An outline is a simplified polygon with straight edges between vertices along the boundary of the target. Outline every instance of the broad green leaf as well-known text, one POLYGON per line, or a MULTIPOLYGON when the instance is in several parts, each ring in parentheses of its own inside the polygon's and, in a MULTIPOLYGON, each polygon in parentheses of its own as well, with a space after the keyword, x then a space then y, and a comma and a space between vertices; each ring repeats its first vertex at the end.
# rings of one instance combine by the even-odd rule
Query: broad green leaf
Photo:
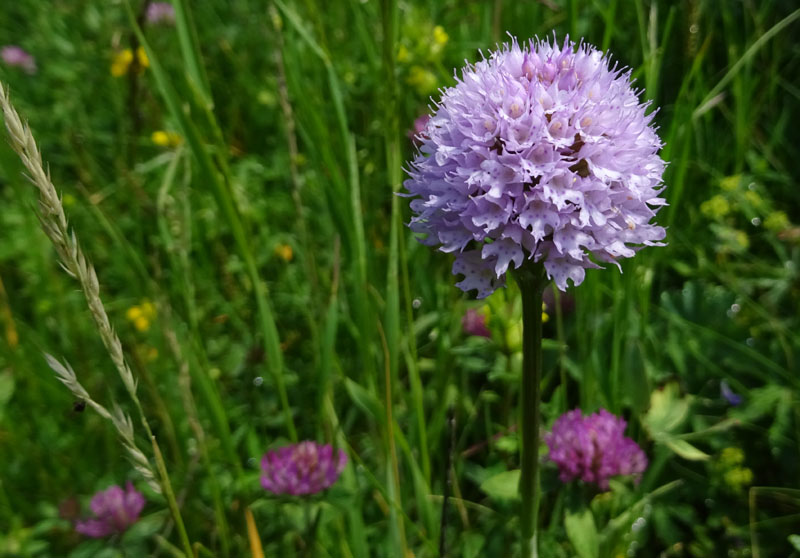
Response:
POLYGON ((649 411, 644 418, 644 422, 653 437, 658 438, 673 432, 681 426, 688 416, 690 401, 688 397, 680 397, 678 383, 670 382, 660 389, 655 391, 651 394, 651 402, 649 411))
POLYGON ((519 498, 519 490, 520 470, 516 470, 506 471, 489 478, 480 485, 481 490, 494 500, 514 500, 519 498))
POLYGON ((599 558, 599 548, 600 544, 597 530, 592 513, 588 507, 582 505, 578 509, 572 510, 568 510, 565 514, 564 525, 569 539, 575 551, 580 558, 599 558))
POLYGON ((710 456, 684 440, 671 438, 664 441, 665 445, 666 445, 679 456, 685 459, 694 461, 707 460, 710 456))
POLYGON ((475 558, 479 557, 485 541, 484 535, 476 532, 467 532, 462 536, 463 558, 475 558))

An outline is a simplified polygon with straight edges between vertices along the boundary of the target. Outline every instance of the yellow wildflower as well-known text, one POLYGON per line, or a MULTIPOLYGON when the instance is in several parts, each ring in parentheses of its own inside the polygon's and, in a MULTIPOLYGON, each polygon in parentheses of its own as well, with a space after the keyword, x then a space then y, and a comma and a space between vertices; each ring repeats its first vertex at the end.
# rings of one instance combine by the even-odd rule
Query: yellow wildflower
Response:
POLYGON ((787 229, 790 224, 787 214, 783 211, 774 211, 767 216, 764 222, 764 227, 771 231, 781 231, 787 229))
POLYGON ((135 321, 142 316, 142 312, 139 306, 133 306, 126 311, 126 318, 130 321, 135 321))
POLYGON ((155 306, 150 301, 146 300, 140 305, 131 307, 126 312, 126 317, 138 331, 143 332, 149 330, 151 322, 155 317, 156 313, 155 306))
POLYGON ((151 139, 153 143, 161 147, 175 147, 181 144, 183 140, 182 136, 174 132, 158 130, 151 134, 151 139))
POLYGON ((751 469, 746 467, 738 467, 727 471, 724 475, 724 479, 726 484, 735 491, 739 491, 743 488, 751 483, 753 479, 753 474, 751 469))
POLYGON ((737 189, 740 183, 741 179, 741 175, 734 175, 727 177, 723 178, 720 182, 720 186, 722 190, 727 191, 733 191, 737 189))
POLYGON ((731 210, 730 204, 724 196, 717 194, 710 199, 702 203, 700 207, 702 213, 708 217, 715 219, 720 219, 726 216, 731 210))
MULTIPOLYGON (((124 49, 114 55, 110 70, 113 77, 121 77, 127 74, 134 60, 133 50, 129 49, 124 49)), ((140 72, 149 67, 149 60, 143 47, 138 47, 136 51, 136 57, 138 65, 138 70, 140 72)))
POLYGON ((728 447, 723 449, 720 456, 720 462, 727 467, 737 466, 744 462, 744 453, 742 449, 737 447, 728 447))
POLYGON ((433 30, 433 37, 435 43, 442 46, 446 44, 449 40, 449 36, 441 25, 436 25, 433 30))
POLYGON ((422 95, 430 93, 436 89, 437 82, 435 77, 432 72, 420 66, 416 65, 411 67, 407 79, 407 83, 412 86, 422 95))
POLYGON ((117 77, 123 76, 127 73, 129 65, 130 65, 133 59, 133 55, 131 49, 125 49, 114 56, 111 66, 111 72, 112 76, 117 77))
POLYGON ((736 230, 734 238, 737 245, 743 251, 748 249, 750 245, 749 237, 745 232, 740 230, 736 230))
POLYGON ((448 41, 449 37, 442 26, 438 25, 433 28, 432 36, 433 34, 433 41, 430 45, 430 52, 434 57, 438 57, 442 51, 445 45, 448 41))
POLYGON ((717 470, 722 473, 724 483, 731 489, 736 492, 740 491, 746 486, 752 483, 753 477, 753 473, 751 469, 747 467, 742 467, 745 457, 744 453, 739 447, 728 447, 723 450, 716 465, 717 470))
POLYGON ((291 246, 287 244, 280 244, 275 247, 274 252, 276 256, 277 256, 286 262, 290 262, 293 258, 293 251, 291 246))
POLYGON ((542 322, 545 323, 549 321, 549 316, 546 311, 547 308, 546 303, 542 302, 542 322))
POLYGON ((144 69, 149 67, 149 60, 147 56, 146 52, 143 47, 137 47, 137 57, 140 68, 144 69))
POLYGON ((410 58, 410 54, 406 46, 401 44, 398 50, 396 58, 397 62, 406 62, 410 58))
POLYGON ((754 209, 758 210, 763 208, 764 204, 764 200, 756 191, 752 190, 747 190, 744 195, 746 200, 752 205, 754 209))

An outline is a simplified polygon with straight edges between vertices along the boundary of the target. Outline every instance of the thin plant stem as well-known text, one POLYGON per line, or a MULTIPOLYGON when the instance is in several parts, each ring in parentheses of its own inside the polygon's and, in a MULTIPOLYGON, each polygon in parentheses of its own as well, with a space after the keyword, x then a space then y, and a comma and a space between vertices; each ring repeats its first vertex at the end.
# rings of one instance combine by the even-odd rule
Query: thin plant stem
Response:
POLYGON ((402 510, 400 476, 396 447, 393 414, 392 379, 389 361, 389 350, 385 333, 382 325, 378 321, 378 328, 384 353, 386 426, 386 436, 390 461, 387 475, 389 482, 388 498, 390 506, 390 515, 393 521, 393 528, 390 532, 390 539, 392 543, 400 547, 402 557, 408 555, 403 516, 398 512, 402 510))
POLYGON ((189 558, 195 556, 181 515, 179 506, 175 497, 161 452, 154 435, 150 432, 148 427, 148 434, 152 445, 157 469, 161 478, 161 482, 163 487, 163 492, 169 508, 176 525, 179 537, 184 551, 189 558))
POLYGON ((494 0, 492 15, 492 41, 495 42, 499 41, 501 28, 501 24, 503 3, 502 0, 494 0))
MULTIPOLYGON (((132 60, 128 70, 128 82, 129 86, 128 97, 128 110, 131 121, 131 138, 137 138, 141 135, 142 121, 142 113, 139 106, 140 88, 139 74, 142 69, 137 52, 139 45, 138 39, 134 33, 130 39, 130 49, 133 54, 132 60)), ((137 141, 128 141, 127 158, 128 167, 132 167, 136 159, 137 141)), ((146 13, 151 0, 145 0, 141 6, 137 17, 137 21, 140 27, 144 27, 146 20, 146 13)))
POLYGON ((4 332, 7 345, 12 350, 16 348, 19 342, 19 338, 13 316, 10 306, 8 297, 3 284, 2 277, 0 277, 0 321, 4 322, 4 332))
MULTIPOLYGON (((230 554, 229 526, 225 514, 219 482, 213 471, 205 432, 200 421, 192 389, 190 366, 182 351, 181 345, 173 328, 169 327, 164 331, 164 336, 178 366, 178 382, 182 401, 189 425, 194 434, 202 460, 208 474, 214 507, 216 524, 219 531, 223 557, 227 558, 230 554)), ((162 304, 165 323, 171 323, 171 316, 168 304, 162 304)))
POLYGON ((447 513, 448 501, 450 497, 450 490, 453 484, 453 475, 451 471, 452 461, 455 448, 455 409, 451 406, 448 412, 448 420, 447 418, 449 443, 445 458, 444 481, 444 490, 441 515, 439 545, 439 554, 440 558, 445 558, 447 549, 446 544, 447 513))
MULTIPOLYGON (((299 152, 293 108, 288 89, 284 59, 284 40, 278 12, 274 5, 270 5, 268 9, 273 25, 278 46, 274 53, 274 57, 277 71, 276 75, 279 95, 279 101, 284 118, 286 142, 289 155, 289 167, 291 183, 291 193, 297 217, 297 226, 302 247, 302 254, 306 271, 310 284, 312 300, 321 301, 318 271, 311 240, 301 193, 303 181, 298 168, 299 152)), ((316 321, 311 319, 308 324, 314 342, 312 346, 319 346, 319 332, 316 321)))
POLYGON ((264 553, 261 541, 253 514, 250 508, 248 506, 245 510, 245 515, 248 538, 250 546, 252 558, 264 558, 264 553))
POLYGON ((537 558, 537 531, 538 511, 540 495, 538 462, 539 458, 540 393, 542 362, 542 295, 546 282, 543 263, 535 263, 520 270, 516 277, 522 295, 523 307, 523 354, 521 408, 521 430, 522 436, 520 489, 521 503, 520 517, 523 558, 537 558))
POLYGON ((305 540, 306 544, 304 550, 304 555, 313 558, 315 555, 316 537, 320 521, 322 511, 322 507, 318 506, 312 518, 311 502, 307 501, 303 503, 306 526, 306 533, 305 540))
POLYGON ((559 374, 561 383, 562 395, 562 411, 565 412, 568 410, 568 390, 566 370, 566 338, 564 328, 564 323, 563 308, 561 302, 561 292, 556 288, 552 288, 554 301, 556 320, 556 333, 559 346, 559 374))

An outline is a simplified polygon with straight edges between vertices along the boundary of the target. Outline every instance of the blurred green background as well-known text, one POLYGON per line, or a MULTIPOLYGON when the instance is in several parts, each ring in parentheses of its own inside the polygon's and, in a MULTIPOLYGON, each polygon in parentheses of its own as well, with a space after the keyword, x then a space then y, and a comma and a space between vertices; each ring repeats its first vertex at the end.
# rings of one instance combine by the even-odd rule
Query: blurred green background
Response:
MULTIPOLYGON (((623 416, 652 463, 640 486, 620 482, 607 494, 561 488, 552 464, 543 471, 541 557, 637 556, 692 557, 800 556, 800 409, 798 363, 800 320, 800 129, 800 13, 795 2, 734 0, 334 1, 176 0, 177 21, 148 24, 143 1, 122 2, 17 0, 0 6, 0 43, 19 45, 36 58, 36 73, 0 62, 0 77, 21 115, 29 121, 75 232, 100 279, 102 297, 140 385, 140 397, 163 450, 191 538, 212 556, 256 556, 243 511, 251 507, 266 556, 438 556, 445 478, 453 478, 444 537, 451 556, 507 556, 516 553, 516 506, 508 473, 517 467, 516 406, 521 355, 519 291, 514 286, 475 302, 454 287, 450 257, 419 245, 403 225, 411 217, 400 191, 404 164, 415 153, 410 131, 457 69, 509 37, 581 37, 632 70, 643 99, 652 100, 666 161, 666 206, 657 221, 668 228, 668 247, 645 250, 617 270, 589 271, 584 285, 546 300, 545 426, 568 408, 607 409, 623 416), (287 413, 300 439, 334 442, 347 449, 351 464, 334 490, 312 503, 272 499, 258 485, 260 455, 293 438, 287 413), (575 497, 590 503, 599 554, 589 554, 563 521, 575 497), (492 338, 469 336, 461 327, 468 307, 485 314, 492 338), (315 538, 308 537, 304 513, 322 509, 315 538)), ((169 556, 177 539, 162 498, 149 492, 143 520, 117 542, 85 541, 71 526, 93 492, 132 478, 143 491, 109 423, 80 406, 49 370, 43 352, 67 359, 95 400, 130 406, 76 284, 61 268, 35 214, 36 196, 15 154, 3 140, 0 159, 0 556, 169 556)))

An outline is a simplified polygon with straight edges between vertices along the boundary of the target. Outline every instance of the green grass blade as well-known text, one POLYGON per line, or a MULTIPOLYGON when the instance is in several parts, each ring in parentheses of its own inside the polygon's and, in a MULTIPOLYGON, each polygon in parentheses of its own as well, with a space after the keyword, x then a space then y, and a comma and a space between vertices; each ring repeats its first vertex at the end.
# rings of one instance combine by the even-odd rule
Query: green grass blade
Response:
POLYGON ((219 173, 202 141, 197 129, 181 106, 170 81, 160 63, 158 55, 151 47, 138 25, 129 4, 125 2, 131 24, 148 56, 154 77, 170 112, 177 122, 186 140, 200 167, 201 175, 211 182, 212 190, 234 238, 236 247, 245 264, 246 271, 251 282, 256 302, 259 324, 267 357, 267 366, 275 382, 280 403, 283 410, 287 429, 290 439, 297 440, 297 434, 285 385, 283 358, 278 334, 270 304, 268 300, 266 286, 260 277, 241 220, 228 184, 219 173))
POLYGON ((205 105, 210 108, 213 104, 210 87, 203 63, 196 31, 190 9, 186 0, 173 0, 173 5, 175 9, 175 23, 182 55, 189 79, 201 94, 205 105))
POLYGON ((750 60, 767 42, 800 17, 800 9, 797 9, 777 23, 756 40, 734 64, 730 68, 723 77, 705 96, 693 112, 692 117, 697 118, 712 108, 715 103, 713 102, 715 98, 750 60))

